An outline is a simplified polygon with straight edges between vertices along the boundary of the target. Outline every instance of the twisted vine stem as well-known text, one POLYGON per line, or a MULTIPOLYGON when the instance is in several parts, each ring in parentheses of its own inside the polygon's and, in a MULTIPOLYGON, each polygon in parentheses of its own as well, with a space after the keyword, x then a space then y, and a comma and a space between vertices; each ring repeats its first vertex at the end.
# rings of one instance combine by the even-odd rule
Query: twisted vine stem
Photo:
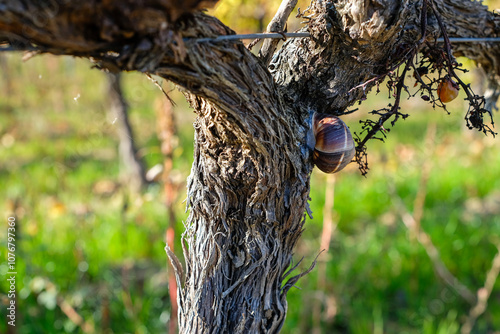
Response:
POLYGON ((372 139, 384 141, 390 129, 383 126, 392 117, 391 124, 392 128, 399 119, 406 119, 409 115, 400 112, 401 92, 406 91, 411 98, 419 94, 422 99, 431 103, 433 108, 441 108, 449 113, 444 104, 437 95, 438 85, 444 80, 455 79, 457 87, 464 90, 466 96, 465 100, 469 101, 469 107, 465 115, 466 126, 470 129, 476 129, 486 134, 497 135, 493 130, 494 123, 491 111, 485 108, 485 97, 474 93, 469 85, 463 82, 457 72, 468 72, 453 57, 451 43, 442 20, 433 0, 424 0, 421 9, 421 37, 417 43, 395 51, 395 57, 402 59, 384 73, 355 87, 351 91, 360 88, 364 91, 369 84, 376 82, 378 94, 379 84, 387 78, 387 86, 389 90, 389 96, 394 98, 394 103, 380 109, 371 111, 370 114, 379 116, 377 120, 369 119, 361 120, 362 127, 359 133, 354 132, 354 139, 356 143, 356 153, 354 160, 358 165, 361 174, 365 176, 369 170, 367 150, 367 142, 372 139), (438 45, 436 35, 428 39, 427 28, 427 17, 429 8, 436 19, 444 41, 444 46, 438 45), (409 69, 413 69, 413 77, 418 88, 416 92, 412 94, 405 82, 409 69), (489 116, 491 124, 485 124, 485 114, 489 116), (399 70, 404 63, 404 69, 399 70))

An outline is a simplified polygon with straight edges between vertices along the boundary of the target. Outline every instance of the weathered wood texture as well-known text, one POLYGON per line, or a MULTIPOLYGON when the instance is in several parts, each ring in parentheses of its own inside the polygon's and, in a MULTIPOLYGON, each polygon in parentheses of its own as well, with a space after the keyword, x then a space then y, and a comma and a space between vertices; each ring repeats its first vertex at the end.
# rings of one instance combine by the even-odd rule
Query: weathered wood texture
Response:
MULTIPOLYGON (((270 65, 270 69, 278 84, 285 87, 283 92, 287 102, 292 101, 323 112, 340 114, 344 113, 347 107, 360 99, 365 92, 361 88, 349 93, 351 89, 375 77, 385 73, 401 60, 417 43, 421 37, 421 15, 422 1, 402 0, 362 1, 342 0, 333 2, 323 2, 324 8, 315 1, 310 23, 304 30, 311 31, 313 38, 289 40, 275 56, 270 65)), ((487 7, 480 3, 467 0, 435 0, 436 7, 442 17, 450 37, 498 37, 500 32, 500 16, 487 11, 487 7)), ((496 86, 500 80, 500 43, 466 43, 454 45, 456 56, 464 56, 475 60, 485 71, 491 79, 490 84, 496 86)), ((427 40, 441 37, 436 19, 428 8, 427 40)))
MULTIPOLYGON (((185 274, 179 275, 179 317, 181 333, 275 333, 283 326, 287 308, 286 294, 298 277, 288 278, 293 249, 301 233, 305 219, 312 166, 306 143, 306 136, 312 110, 340 115, 364 94, 361 88, 348 93, 354 87, 387 71, 404 58, 405 52, 414 48, 421 37, 420 11, 423 1, 351 0, 314 2, 307 14, 309 22, 303 29, 311 32, 313 38, 288 40, 275 55, 268 69, 240 43, 201 43, 189 38, 214 36, 234 33, 216 19, 201 13, 182 14, 168 1, 54 1, 0 1, 0 39, 20 49, 37 49, 43 52, 90 57, 98 66, 112 71, 135 70, 162 76, 183 88, 198 117, 195 123, 195 157, 188 183, 188 205, 190 212, 184 235, 185 274)), ((499 36, 499 18, 478 3, 464 0, 435 0, 436 5, 442 15, 451 36, 499 36)), ((473 45, 469 44, 456 49, 462 54, 473 58, 494 76, 499 74, 499 46, 491 44, 473 45)), ((429 34, 438 31, 435 20, 429 11, 429 34)), ((179 273, 183 270, 179 261, 171 258, 179 273)))

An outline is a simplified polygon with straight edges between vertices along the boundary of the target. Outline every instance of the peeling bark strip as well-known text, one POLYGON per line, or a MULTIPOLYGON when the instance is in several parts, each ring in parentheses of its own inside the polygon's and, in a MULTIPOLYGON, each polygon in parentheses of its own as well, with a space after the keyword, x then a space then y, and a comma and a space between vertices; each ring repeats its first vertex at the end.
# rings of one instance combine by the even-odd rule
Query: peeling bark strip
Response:
MULTIPOLYGON (((198 12, 186 14, 199 7, 199 1, 188 2, 163 0, 94 1, 66 0, 4 0, 0 5, 0 42, 22 49, 91 58, 99 67, 112 71, 135 70, 158 75, 181 86, 198 117, 195 123, 195 157, 188 183, 188 204, 190 213, 183 239, 185 262, 185 277, 180 263, 167 248, 167 252, 178 272, 179 298, 179 325, 182 333, 276 333, 282 327, 287 309, 286 294, 301 275, 289 278, 293 250, 304 224, 312 165, 305 142, 312 110, 339 115, 366 93, 361 88, 349 93, 352 88, 385 73, 403 59, 408 50, 413 50, 421 34, 420 12, 422 1, 363 0, 315 1, 303 17, 309 21, 304 30, 311 32, 312 38, 287 41, 274 56, 268 69, 240 43, 197 43, 193 37, 213 37, 234 33, 216 19, 198 12)), ((451 37, 499 36, 499 18, 478 3, 465 0, 435 0, 435 4, 440 11, 451 37)), ((460 47, 460 53, 473 58, 490 72, 493 83, 499 74, 500 45, 486 44, 460 47)), ((429 13, 428 32, 438 31, 436 22, 429 13)), ((363 86, 367 91, 374 85, 374 81, 363 86)))

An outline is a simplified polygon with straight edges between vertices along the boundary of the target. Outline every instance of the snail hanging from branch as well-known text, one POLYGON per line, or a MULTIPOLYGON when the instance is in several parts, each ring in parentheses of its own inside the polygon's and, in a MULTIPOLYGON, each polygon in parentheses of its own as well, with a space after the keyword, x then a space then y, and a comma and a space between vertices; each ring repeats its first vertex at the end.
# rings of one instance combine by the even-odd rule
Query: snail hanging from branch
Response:
POLYGON ((320 170, 326 173, 334 173, 343 169, 346 165, 350 163, 355 154, 355 145, 351 134, 346 124, 337 117, 331 115, 320 113, 314 113, 313 115, 311 128, 308 134, 308 146, 313 152, 313 162, 320 170))

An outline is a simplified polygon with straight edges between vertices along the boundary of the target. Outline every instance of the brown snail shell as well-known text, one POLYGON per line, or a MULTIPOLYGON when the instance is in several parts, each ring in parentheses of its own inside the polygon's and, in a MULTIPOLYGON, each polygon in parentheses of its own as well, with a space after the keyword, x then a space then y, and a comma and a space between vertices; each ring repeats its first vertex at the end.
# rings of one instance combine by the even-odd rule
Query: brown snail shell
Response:
POLYGON ((337 117, 326 114, 318 113, 314 113, 312 121, 312 131, 315 141, 313 155, 313 160, 316 166, 325 173, 334 173, 343 169, 346 165, 350 163, 355 153, 355 145, 351 134, 346 124, 337 117))

